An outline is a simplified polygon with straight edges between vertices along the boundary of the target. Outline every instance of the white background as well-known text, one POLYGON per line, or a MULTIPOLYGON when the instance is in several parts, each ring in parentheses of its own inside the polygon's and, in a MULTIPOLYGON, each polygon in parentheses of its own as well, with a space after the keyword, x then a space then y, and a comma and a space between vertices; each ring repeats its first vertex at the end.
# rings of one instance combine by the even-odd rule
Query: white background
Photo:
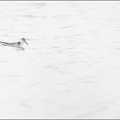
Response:
POLYGON ((120 118, 120 2, 87 2, 89 1, 82 2, 76 1, 62 2, 56 1, 42 2, 21 2, 12 2, 2 1, 0 4, 0 41, 12 42, 16 42, 23 37, 25 37, 29 45, 24 45, 25 51, 17 51, 16 48, 0 46, 0 118, 120 118))

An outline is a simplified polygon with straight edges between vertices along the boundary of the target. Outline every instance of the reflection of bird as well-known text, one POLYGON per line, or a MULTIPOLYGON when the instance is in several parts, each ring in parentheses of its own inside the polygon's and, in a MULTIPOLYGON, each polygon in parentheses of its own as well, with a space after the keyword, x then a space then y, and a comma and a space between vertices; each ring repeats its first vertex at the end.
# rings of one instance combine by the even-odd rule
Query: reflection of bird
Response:
POLYGON ((4 46, 8 46, 21 48, 23 47, 23 43, 26 43, 28 46, 28 44, 25 39, 26 38, 20 38, 22 39, 18 42, 14 42, 10 43, 0 41, 0 44, 4 46))

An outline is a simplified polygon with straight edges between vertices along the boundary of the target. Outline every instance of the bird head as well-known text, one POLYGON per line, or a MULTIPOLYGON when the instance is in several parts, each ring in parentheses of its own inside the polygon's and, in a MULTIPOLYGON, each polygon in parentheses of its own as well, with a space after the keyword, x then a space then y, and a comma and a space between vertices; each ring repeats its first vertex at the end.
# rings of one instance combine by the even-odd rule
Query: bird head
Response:
POLYGON ((21 38, 21 40, 22 42, 27 44, 28 46, 28 44, 25 39, 26 38, 21 38))

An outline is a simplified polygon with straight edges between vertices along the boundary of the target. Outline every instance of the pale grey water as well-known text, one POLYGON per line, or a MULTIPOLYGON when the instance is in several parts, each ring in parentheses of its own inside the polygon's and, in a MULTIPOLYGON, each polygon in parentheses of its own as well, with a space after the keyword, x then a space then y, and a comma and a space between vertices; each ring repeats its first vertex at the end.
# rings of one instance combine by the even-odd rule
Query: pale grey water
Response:
POLYGON ((1 95, 0 104, 0 118, 120 118, 119 112, 120 100, 119 90, 120 66, 119 62, 120 58, 120 34, 119 36, 120 25, 119 21, 120 17, 120 7, 119 9, 120 2, 70 2, 23 2, 9 2, 0 2, 0 41, 15 42, 20 38, 25 37, 29 45, 25 45, 25 51, 17 51, 13 48, 0 46, 0 97, 1 95))

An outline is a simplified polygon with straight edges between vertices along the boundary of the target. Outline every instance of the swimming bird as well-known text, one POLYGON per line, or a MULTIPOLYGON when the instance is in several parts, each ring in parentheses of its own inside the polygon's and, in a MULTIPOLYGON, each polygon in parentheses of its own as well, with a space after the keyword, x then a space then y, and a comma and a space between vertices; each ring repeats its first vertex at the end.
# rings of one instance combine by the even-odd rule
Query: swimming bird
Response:
POLYGON ((23 48, 23 44, 26 43, 28 46, 28 44, 25 39, 26 38, 21 38, 21 40, 17 42, 7 43, 9 42, 4 42, 0 41, 0 44, 4 46, 8 46, 20 48, 23 48))

